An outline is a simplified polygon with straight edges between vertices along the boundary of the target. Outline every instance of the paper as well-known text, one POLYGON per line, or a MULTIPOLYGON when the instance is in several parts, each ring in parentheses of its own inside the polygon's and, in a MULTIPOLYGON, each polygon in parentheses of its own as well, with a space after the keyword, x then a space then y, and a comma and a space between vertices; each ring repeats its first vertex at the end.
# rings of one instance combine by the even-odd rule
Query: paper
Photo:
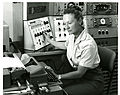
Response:
POLYGON ((19 58, 14 58, 8 57, 5 57, 1 58, 1 60, 0 64, 1 64, 3 68, 16 67, 21 67, 25 68, 25 67, 19 58))

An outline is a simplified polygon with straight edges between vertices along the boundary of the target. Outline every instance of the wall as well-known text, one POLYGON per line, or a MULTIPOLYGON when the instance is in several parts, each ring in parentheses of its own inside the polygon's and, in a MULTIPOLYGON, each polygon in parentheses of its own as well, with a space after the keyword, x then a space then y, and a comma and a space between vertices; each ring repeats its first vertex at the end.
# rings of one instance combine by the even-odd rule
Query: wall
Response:
POLYGON ((3 20, 8 24, 9 28, 9 34, 10 38, 14 39, 13 38, 13 34, 12 36, 13 32, 13 13, 12 2, 4 2, 3 5, 3 20))

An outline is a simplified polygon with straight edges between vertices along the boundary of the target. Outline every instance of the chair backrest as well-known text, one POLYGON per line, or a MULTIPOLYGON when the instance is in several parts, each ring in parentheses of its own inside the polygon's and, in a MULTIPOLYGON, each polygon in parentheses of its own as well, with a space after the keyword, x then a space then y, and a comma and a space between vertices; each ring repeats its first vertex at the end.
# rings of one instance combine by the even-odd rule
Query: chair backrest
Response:
POLYGON ((116 58, 116 53, 112 50, 106 47, 104 47, 98 46, 98 50, 100 58, 101 62, 100 60, 100 65, 103 70, 108 70, 106 71, 112 72, 113 71, 115 56, 116 58))

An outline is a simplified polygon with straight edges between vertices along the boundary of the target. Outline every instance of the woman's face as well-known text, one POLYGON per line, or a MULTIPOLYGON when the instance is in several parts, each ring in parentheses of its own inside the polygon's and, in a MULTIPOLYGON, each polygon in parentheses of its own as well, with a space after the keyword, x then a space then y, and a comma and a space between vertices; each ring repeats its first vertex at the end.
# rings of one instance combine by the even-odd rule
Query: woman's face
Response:
POLYGON ((74 14, 64 14, 63 17, 63 22, 65 25, 65 27, 69 33, 70 34, 79 34, 77 33, 81 31, 79 30, 80 28, 80 24, 79 23, 81 22, 77 21, 78 20, 74 18, 74 14))

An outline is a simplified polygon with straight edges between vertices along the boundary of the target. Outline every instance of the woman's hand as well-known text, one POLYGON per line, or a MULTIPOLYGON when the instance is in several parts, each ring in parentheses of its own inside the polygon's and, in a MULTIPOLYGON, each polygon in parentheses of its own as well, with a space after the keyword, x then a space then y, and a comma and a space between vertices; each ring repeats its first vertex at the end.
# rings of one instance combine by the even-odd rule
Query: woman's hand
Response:
POLYGON ((49 70, 55 74, 54 75, 59 79, 61 79, 61 75, 57 75, 57 74, 53 72, 55 71, 49 66, 44 66, 46 67, 44 68, 49 70))
POLYGON ((43 35, 44 39, 48 41, 49 43, 50 39, 50 34, 46 33, 43 33, 43 35))
POLYGON ((49 69, 47 70, 53 71, 53 70, 49 65, 48 67, 46 64, 45 69, 49 69))

